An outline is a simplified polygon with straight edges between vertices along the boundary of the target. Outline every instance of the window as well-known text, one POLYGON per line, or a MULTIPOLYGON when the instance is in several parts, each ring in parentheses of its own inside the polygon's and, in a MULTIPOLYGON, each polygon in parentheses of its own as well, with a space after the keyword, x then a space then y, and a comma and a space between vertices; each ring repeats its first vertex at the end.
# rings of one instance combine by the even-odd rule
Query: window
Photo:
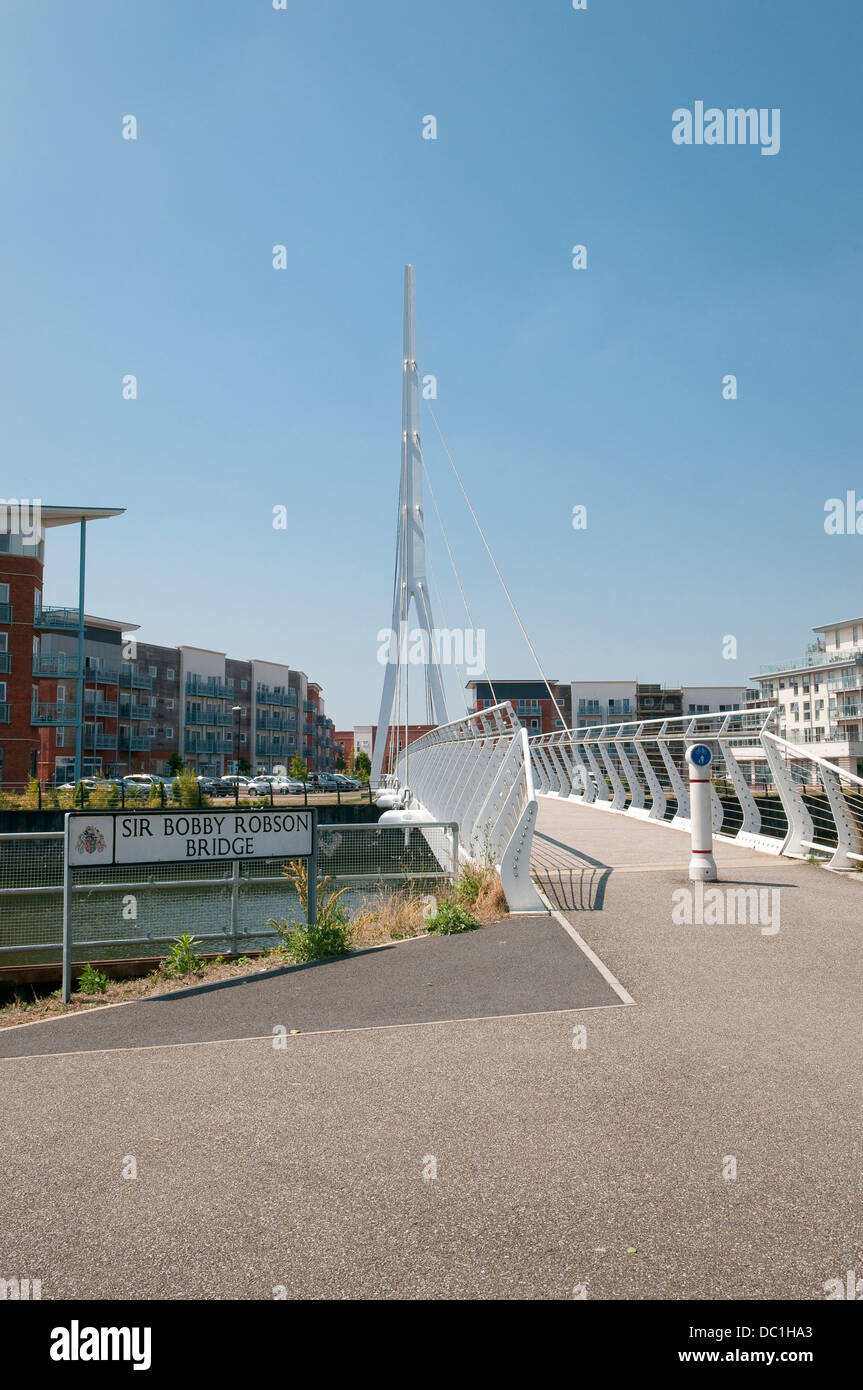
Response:
POLYGON ((175 680, 175 672, 174 668, 167 668, 166 674, 167 680, 175 680))
POLYGON ((166 740, 173 740, 174 736, 175 736, 173 727, 167 727, 165 730, 165 736, 166 740))
POLYGON ((57 747, 63 747, 65 744, 65 729, 62 725, 56 728, 55 742, 57 747))
POLYGON ((66 700, 66 686, 62 684, 58 684, 57 689, 57 704, 63 704, 66 700))
POLYGON ((244 679, 240 682, 241 686, 241 690, 246 691, 248 688, 248 680, 244 679))
POLYGON ((173 698, 166 699, 166 707, 168 711, 173 711, 175 706, 175 702, 173 698))
POLYGON ((151 726, 148 729, 148 734, 151 738, 156 736, 156 731, 155 727, 151 726))
POLYGON ((853 643, 857 644, 859 637, 859 626, 854 624, 853 629, 853 635, 852 639, 853 643))
POLYGON ((839 649, 840 645, 840 632, 837 628, 834 635, 835 640, 834 643, 835 649, 839 649))
POLYGON ((5 633, 0 633, 0 652, 4 652, 8 651, 8 634, 4 632, 5 633))
POLYGON ((8 603, 9 601, 10 587, 8 583, 0 583, 0 603, 8 603))

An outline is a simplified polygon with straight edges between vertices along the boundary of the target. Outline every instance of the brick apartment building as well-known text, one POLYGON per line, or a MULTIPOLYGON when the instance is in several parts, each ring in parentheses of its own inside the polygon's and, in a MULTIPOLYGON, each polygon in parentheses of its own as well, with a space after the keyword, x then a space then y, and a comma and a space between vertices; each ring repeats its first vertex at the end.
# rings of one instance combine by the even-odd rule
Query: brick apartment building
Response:
MULTIPOLYGON (((333 736, 336 755, 341 754, 345 767, 352 768, 357 754, 365 752, 371 760, 377 729, 377 725, 362 725, 350 730, 335 731, 333 736)), ((388 730, 383 767, 389 771, 393 752, 403 747, 405 742, 405 734, 404 725, 397 730, 397 738, 392 728, 388 730)), ((408 746, 433 729, 435 725, 409 724, 407 731, 408 746)))
MULTIPOLYGON (((134 623, 85 614, 83 640, 82 775, 121 775, 143 771, 165 773, 176 755, 197 772, 218 776, 235 769, 237 758, 246 759, 252 770, 269 772, 299 756, 309 771, 331 771, 335 757, 332 720, 327 718, 321 686, 287 665, 259 660, 236 660, 223 653, 190 646, 168 647, 136 641, 134 623)), ((73 778, 79 708, 78 607, 42 607, 45 540, 30 544, 7 523, 0 531, 0 784, 21 786, 32 775, 44 783, 73 778)), ((81 521, 79 509, 43 507, 43 528, 81 521)), ((116 515, 117 511, 91 509, 87 518, 116 515)))
POLYGON ((521 723, 526 726, 530 735, 555 732, 561 728, 571 726, 570 685, 550 679, 547 686, 543 680, 519 680, 475 679, 468 682, 468 690, 472 691, 472 707, 476 712, 507 701, 512 704, 521 723), (549 693, 549 685, 559 708, 559 714, 549 693))

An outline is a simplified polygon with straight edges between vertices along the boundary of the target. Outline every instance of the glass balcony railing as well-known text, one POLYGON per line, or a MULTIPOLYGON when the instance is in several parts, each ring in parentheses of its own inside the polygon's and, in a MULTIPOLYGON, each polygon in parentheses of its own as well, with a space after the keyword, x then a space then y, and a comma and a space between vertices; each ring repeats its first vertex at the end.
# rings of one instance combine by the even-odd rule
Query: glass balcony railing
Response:
POLYGON ((187 675, 185 691, 187 695, 200 695, 209 698, 234 700, 234 686, 214 678, 206 678, 195 675, 187 675))
POLYGON ((103 731, 96 731, 90 726, 84 725, 84 743, 86 747, 94 747, 98 749, 115 749, 118 745, 117 733, 107 733, 103 731))
POLYGON ((90 702, 85 699, 84 710, 85 719, 116 718, 118 713, 118 706, 117 702, 105 701, 90 702))
POLYGON ((154 711, 151 706, 137 702, 136 701, 121 701, 119 705, 119 713, 121 718, 138 720, 141 719, 152 719, 154 711))
POLYGON ((42 629, 67 630, 77 630, 79 623, 79 610, 66 607, 49 606, 43 608, 34 620, 34 627, 42 629))
POLYGON ((231 711, 207 710, 195 705, 187 705, 185 713, 185 723, 186 727, 193 726, 218 727, 231 728, 236 721, 236 717, 231 711))
POLYGON ((259 684, 256 689, 256 700, 258 705, 270 705, 297 708, 297 696, 295 691, 277 692, 264 685, 259 684))
POLYGON ((153 743, 152 737, 138 734, 129 734, 121 731, 119 737, 119 748, 124 750, 137 751, 149 751, 153 743))
POLYGON ((75 726, 78 722, 78 705, 61 702, 34 702, 31 708, 31 724, 39 726, 75 726))
POLYGON ((80 669, 76 657, 60 653, 39 653, 34 655, 32 672, 34 676, 62 676, 68 678, 77 678, 80 669))
POLYGON ((192 753, 212 753, 219 754, 232 752, 233 748, 231 740, 213 737, 212 738, 193 735, 185 740, 185 751, 192 753))
POLYGON ((121 687, 136 689, 152 690, 153 678, 149 673, 143 672, 131 663, 127 663, 122 666, 119 673, 119 683, 121 687))

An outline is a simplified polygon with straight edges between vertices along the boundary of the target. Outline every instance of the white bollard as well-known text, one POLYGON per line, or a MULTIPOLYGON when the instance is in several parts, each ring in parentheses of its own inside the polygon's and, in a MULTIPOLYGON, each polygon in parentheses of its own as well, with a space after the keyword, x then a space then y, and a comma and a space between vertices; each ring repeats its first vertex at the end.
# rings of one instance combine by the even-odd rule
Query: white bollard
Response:
POLYGON ((717 881, 717 869, 713 853, 712 809, 710 768, 712 761, 712 752, 706 744, 696 744, 686 750, 686 759, 689 770, 689 781, 691 832, 691 855, 688 878, 692 881, 717 881))

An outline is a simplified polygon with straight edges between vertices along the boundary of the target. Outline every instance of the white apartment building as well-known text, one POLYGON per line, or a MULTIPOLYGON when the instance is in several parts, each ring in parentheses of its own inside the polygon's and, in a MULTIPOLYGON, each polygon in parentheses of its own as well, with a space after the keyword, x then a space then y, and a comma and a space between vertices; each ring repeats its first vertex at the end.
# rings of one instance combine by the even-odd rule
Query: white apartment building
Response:
POLYGON ((637 704, 637 683, 633 681, 574 681, 570 683, 572 727, 580 728, 636 718, 637 704))
POLYGON ((744 686, 684 686, 675 689, 642 685, 633 681, 575 681, 570 683, 572 720, 573 726, 579 728, 612 723, 618 720, 651 720, 720 711, 724 712, 741 709, 749 703, 754 692, 744 686))
POLYGON ((863 776, 863 617, 815 626, 816 641, 808 646, 802 662, 762 667, 760 674, 752 678, 759 686, 760 702, 779 706, 777 733, 790 742, 805 745, 806 751, 832 762, 847 771, 863 776))

